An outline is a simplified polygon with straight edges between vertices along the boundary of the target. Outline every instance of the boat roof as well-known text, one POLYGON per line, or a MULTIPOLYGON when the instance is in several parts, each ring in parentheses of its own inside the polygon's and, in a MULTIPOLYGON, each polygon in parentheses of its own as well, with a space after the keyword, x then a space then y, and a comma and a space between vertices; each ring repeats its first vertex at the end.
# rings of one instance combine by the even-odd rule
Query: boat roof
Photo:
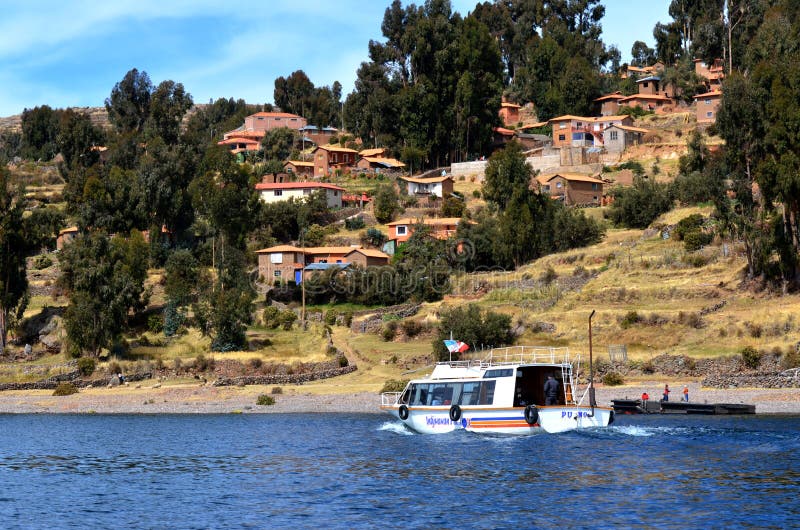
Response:
POLYGON ((486 371, 495 368, 513 368, 529 366, 570 367, 579 360, 579 355, 570 357, 569 348, 561 347, 517 346, 516 347, 500 348, 493 349, 488 352, 478 352, 475 356, 480 358, 440 362, 436 364, 432 373, 427 377, 414 380, 414 382, 437 380, 477 379, 483 377, 486 371))

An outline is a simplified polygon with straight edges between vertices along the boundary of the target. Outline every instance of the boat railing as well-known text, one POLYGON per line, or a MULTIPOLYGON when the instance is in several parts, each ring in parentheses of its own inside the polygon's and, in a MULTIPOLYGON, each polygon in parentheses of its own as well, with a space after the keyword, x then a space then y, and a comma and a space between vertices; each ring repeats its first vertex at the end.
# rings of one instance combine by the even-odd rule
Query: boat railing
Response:
POLYGON ((569 348, 565 347, 525 346, 511 346, 513 347, 496 348, 489 351, 488 355, 484 355, 482 362, 489 366, 493 365, 534 363, 551 364, 568 364, 572 362, 570 358, 569 348))
POLYGON ((390 406, 396 404, 402 392, 385 392, 381 394, 381 406, 390 406))

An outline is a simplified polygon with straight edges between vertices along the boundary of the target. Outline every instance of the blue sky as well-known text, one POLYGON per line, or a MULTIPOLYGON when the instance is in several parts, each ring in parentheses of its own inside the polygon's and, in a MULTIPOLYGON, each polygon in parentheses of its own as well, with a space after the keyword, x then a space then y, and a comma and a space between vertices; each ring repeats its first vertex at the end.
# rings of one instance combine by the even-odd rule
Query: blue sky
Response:
MULTIPOLYGON (((39 105, 61 108, 71 106, 101 106, 113 87, 131 67, 146 71, 155 85, 167 78, 182 83, 198 104, 221 97, 243 98, 250 103, 272 102, 274 78, 302 68, 316 85, 329 85, 336 79, 342 83, 345 94, 351 92, 357 66, 366 59, 369 39, 381 39, 380 28, 383 13, 391 0, 276 0, 249 2, 221 2, 217 0, 31 0, 4 4, 0 32, 0 116, 8 116, 39 105)), ((653 46, 652 29, 657 21, 668 21, 668 0, 605 0, 606 15, 603 21, 603 40, 608 44, 616 44, 627 61, 633 41, 642 40, 653 46)), ((464 14, 474 8, 477 0, 452 0, 454 9, 464 14)))

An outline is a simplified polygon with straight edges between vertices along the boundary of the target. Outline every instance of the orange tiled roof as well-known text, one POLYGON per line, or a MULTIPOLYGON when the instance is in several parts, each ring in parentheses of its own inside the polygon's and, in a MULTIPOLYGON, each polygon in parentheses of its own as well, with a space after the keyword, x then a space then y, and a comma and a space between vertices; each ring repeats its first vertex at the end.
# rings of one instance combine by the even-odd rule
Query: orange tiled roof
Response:
POLYGON ((366 256, 371 257, 384 258, 388 259, 389 258, 388 254, 378 250, 372 249, 359 248, 355 248, 346 254, 354 252, 358 252, 366 256))
POLYGON ((375 157, 384 154, 386 150, 385 148, 372 148, 370 149, 366 149, 359 151, 359 155, 363 157, 375 157))
POLYGON ((264 117, 285 118, 297 118, 304 119, 300 116, 295 114, 280 112, 258 112, 247 117, 264 117))
POLYGON ((256 252, 256 254, 272 253, 285 252, 302 252, 302 249, 294 246, 288 245, 280 245, 258 250, 256 252))
POLYGON ((722 92, 718 90, 714 90, 709 92, 708 92, 701 94, 700 94, 693 96, 695 100, 696 99, 704 97, 720 97, 722 96, 722 92))
POLYGON ((358 152, 352 149, 341 147, 337 145, 333 144, 327 144, 319 146, 315 149, 321 149, 334 152, 338 152, 353 153, 357 154, 358 152))

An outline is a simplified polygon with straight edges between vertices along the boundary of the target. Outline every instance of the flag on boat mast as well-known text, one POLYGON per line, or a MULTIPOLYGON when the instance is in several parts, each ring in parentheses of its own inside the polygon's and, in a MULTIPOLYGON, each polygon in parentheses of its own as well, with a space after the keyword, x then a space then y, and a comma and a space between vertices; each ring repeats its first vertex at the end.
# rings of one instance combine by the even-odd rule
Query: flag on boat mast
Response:
POLYGON ((469 349, 469 345, 463 342, 455 340, 449 339, 451 340, 445 340, 443 341, 445 345, 450 353, 461 353, 466 351, 469 349))

